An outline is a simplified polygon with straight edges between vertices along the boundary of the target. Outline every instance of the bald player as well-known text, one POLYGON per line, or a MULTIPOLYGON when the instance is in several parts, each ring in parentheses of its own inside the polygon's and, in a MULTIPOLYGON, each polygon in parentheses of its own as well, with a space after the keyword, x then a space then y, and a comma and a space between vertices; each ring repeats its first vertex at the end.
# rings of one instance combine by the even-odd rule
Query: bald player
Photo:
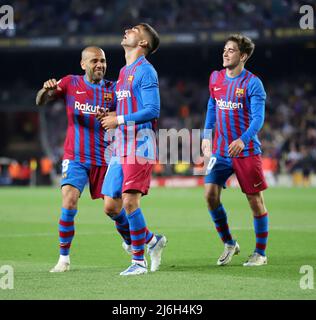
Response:
POLYGON ((68 75, 58 80, 52 78, 43 83, 43 88, 37 93, 36 102, 38 106, 63 97, 66 106, 68 122, 67 132, 64 144, 64 153, 62 165, 62 178, 61 182, 62 200, 61 216, 59 222, 60 257, 56 266, 49 272, 64 272, 70 270, 70 260, 69 253, 75 230, 74 225, 74 220, 77 213, 77 207, 79 198, 85 186, 89 182, 91 199, 103 198, 101 191, 104 178, 110 158, 110 154, 106 154, 107 147, 110 142, 95 116, 98 111, 116 111, 115 83, 103 79, 106 72, 106 59, 103 49, 96 47, 87 47, 82 51, 80 64, 85 73, 84 75, 68 75))

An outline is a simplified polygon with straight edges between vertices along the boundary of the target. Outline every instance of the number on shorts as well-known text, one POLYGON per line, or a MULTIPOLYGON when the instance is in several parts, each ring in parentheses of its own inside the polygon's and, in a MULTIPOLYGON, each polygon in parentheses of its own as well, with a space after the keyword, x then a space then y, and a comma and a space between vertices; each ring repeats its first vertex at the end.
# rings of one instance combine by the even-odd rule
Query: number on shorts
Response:
POLYGON ((211 157, 207 167, 207 172, 209 173, 211 171, 215 164, 217 159, 215 158, 217 157, 211 157))
POLYGON ((66 159, 62 161, 62 173, 63 173, 67 172, 69 164, 69 159, 66 159))

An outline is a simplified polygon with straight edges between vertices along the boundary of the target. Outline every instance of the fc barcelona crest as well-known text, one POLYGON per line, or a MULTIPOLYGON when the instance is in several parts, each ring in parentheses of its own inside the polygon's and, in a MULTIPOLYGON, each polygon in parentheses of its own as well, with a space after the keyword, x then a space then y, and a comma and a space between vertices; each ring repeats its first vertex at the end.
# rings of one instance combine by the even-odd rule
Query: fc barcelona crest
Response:
POLYGON ((239 97, 239 98, 244 96, 244 88, 236 88, 236 96, 239 97))
POLYGON ((128 81, 132 82, 134 77, 135 76, 131 75, 128 77, 128 81))
POLYGON ((109 102, 111 102, 113 99, 113 93, 104 93, 104 101, 109 102))

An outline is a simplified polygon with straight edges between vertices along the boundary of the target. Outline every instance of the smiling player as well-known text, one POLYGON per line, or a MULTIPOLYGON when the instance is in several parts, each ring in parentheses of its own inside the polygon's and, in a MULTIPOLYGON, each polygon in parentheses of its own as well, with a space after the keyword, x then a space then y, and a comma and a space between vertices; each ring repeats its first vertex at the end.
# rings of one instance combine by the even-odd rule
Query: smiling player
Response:
POLYGON ((85 71, 85 75, 69 75, 58 81, 51 79, 45 82, 42 89, 37 93, 36 104, 41 105, 58 98, 64 98, 66 106, 68 125, 64 148, 64 155, 62 165, 62 178, 61 182, 62 198, 62 208, 59 223, 60 257, 58 263, 50 272, 61 272, 68 271, 70 267, 69 251, 74 235, 74 219, 77 213, 78 200, 88 180, 90 185, 90 192, 92 199, 103 198, 101 191, 103 181, 109 159, 105 159, 104 152, 110 142, 105 139, 105 133, 96 117, 97 112, 106 108, 114 112, 116 106, 115 83, 103 79, 107 67, 105 55, 102 49, 97 47, 87 47, 81 52, 81 68, 85 71))
POLYGON ((226 212, 221 202, 221 191, 230 175, 235 173, 243 192, 245 193, 253 214, 256 239, 256 246, 254 252, 243 266, 260 266, 268 263, 265 253, 268 234, 268 214, 265 206, 262 191, 268 187, 263 174, 260 144, 257 134, 264 123, 264 117, 266 93, 260 79, 244 68, 246 62, 251 56, 254 50, 254 44, 249 38, 242 35, 231 35, 226 42, 223 53, 223 70, 211 73, 209 84, 210 96, 208 103, 205 125, 204 138, 202 142, 202 150, 205 156, 211 157, 205 179, 205 194, 210 215, 225 246, 224 251, 217 261, 217 265, 225 265, 229 263, 234 255, 239 253, 240 249, 237 241, 232 238, 227 221, 226 212), (215 134, 212 151, 210 141, 212 129, 215 129, 215 134))

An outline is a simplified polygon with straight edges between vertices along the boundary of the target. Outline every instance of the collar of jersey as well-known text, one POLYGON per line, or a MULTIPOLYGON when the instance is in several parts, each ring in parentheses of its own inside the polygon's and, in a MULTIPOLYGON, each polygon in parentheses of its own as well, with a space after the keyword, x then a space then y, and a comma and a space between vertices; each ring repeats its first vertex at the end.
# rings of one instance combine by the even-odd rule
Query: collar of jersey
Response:
POLYGON ((244 76, 244 75, 246 71, 245 67, 242 72, 238 75, 235 77, 228 77, 225 71, 225 79, 229 80, 230 81, 234 80, 240 77, 244 76))
POLYGON ((84 75, 84 82, 89 86, 93 88, 98 88, 102 85, 104 84, 104 80, 100 80, 102 81, 98 84, 93 84, 88 81, 86 77, 86 75, 84 75))
POLYGON ((126 65, 126 69, 128 69, 132 67, 141 60, 145 58, 145 57, 146 56, 142 55, 136 59, 131 65, 127 66, 126 65))

